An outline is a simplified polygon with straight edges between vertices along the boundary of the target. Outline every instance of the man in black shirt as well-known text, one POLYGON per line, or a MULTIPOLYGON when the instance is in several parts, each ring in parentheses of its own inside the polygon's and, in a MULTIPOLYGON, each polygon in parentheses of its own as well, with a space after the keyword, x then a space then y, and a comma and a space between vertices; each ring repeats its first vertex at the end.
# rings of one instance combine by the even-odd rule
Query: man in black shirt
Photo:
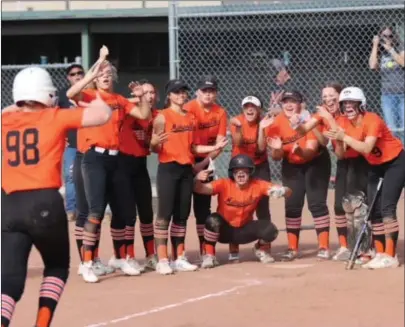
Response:
MULTIPOLYGON (((76 154, 77 142, 77 130, 70 130, 67 135, 67 145, 64 153, 63 166, 63 176, 65 188, 65 204, 68 220, 72 221, 76 219, 76 209, 75 190, 73 180, 73 166, 76 154)), ((67 79, 69 82, 69 86, 59 91, 59 106, 62 108, 70 108, 74 107, 74 104, 70 102, 66 95, 67 89, 79 81, 84 77, 84 68, 79 64, 72 64, 66 69, 67 79)))

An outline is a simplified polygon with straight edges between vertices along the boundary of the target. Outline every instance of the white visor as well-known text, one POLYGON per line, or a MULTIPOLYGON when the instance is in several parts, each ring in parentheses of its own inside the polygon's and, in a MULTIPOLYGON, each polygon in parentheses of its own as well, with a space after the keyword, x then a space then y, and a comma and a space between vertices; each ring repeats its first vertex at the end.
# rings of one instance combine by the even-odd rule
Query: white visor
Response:
POLYGON ((257 97, 253 96, 246 96, 242 101, 241 105, 242 107, 247 104, 249 104, 249 103, 261 108, 262 106, 261 102, 257 97))

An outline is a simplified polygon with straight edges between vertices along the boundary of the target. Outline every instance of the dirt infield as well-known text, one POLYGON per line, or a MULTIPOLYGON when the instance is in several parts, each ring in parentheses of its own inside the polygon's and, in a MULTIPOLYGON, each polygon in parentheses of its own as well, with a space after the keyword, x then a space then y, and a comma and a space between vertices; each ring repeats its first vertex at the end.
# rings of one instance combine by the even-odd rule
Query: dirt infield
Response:
MULTIPOLYGON (((384 326, 397 327, 404 326, 404 268, 370 271, 358 268, 352 271, 345 271, 344 264, 333 262, 319 262, 314 259, 316 248, 315 230, 302 231, 300 244, 303 258, 291 263, 276 263, 266 266, 254 260, 250 244, 241 248, 242 264, 227 264, 227 246, 220 245, 218 249, 220 262, 224 264, 214 270, 181 273, 171 276, 160 276, 151 271, 139 277, 127 277, 117 273, 103 278, 99 284, 86 284, 77 274, 78 257, 73 235, 74 224, 71 223, 72 268, 70 278, 56 314, 53 326, 60 327, 132 326, 153 327, 242 327, 248 326, 261 327, 319 327, 380 327, 384 326)), ((35 249, 30 258, 30 265, 24 297, 18 305, 11 326, 32 326, 35 318, 38 294, 42 273, 42 263, 35 249)), ((194 219, 190 217, 187 238, 188 257, 193 261, 197 260, 197 242, 194 219)), ((101 248, 102 257, 106 262, 112 252, 109 224, 103 224, 101 248)), ((283 200, 271 202, 273 221, 281 228, 285 228, 283 200)), ((401 229, 399 247, 400 263, 404 262, 404 197, 403 195, 398 210, 401 229)), ((286 234, 281 232, 273 247, 274 255, 286 249, 286 234)), ((143 259, 144 253, 138 228, 136 234, 137 258, 143 259)), ((337 248, 337 239, 334 227, 332 227, 332 249, 337 248)), ((306 208, 303 224, 313 224, 306 208)), ((333 196, 332 191, 328 199, 332 209, 333 196)))

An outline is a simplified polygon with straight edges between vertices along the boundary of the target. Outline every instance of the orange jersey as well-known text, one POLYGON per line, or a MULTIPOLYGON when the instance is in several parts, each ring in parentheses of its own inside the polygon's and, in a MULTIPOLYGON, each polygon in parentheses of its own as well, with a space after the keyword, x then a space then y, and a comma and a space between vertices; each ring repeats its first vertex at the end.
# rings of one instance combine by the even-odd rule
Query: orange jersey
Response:
POLYGON ((152 115, 151 119, 147 120, 142 120, 129 116, 124 119, 120 133, 120 138, 119 149, 122 153, 133 156, 138 157, 144 157, 149 155, 150 153, 149 147, 152 134, 153 126, 153 120, 158 114, 158 110, 152 110, 152 115))
POLYGON ((295 164, 302 164, 307 162, 305 159, 293 153, 292 152, 295 142, 302 148, 306 148, 306 142, 310 140, 318 140, 312 131, 311 131, 303 135, 291 128, 289 120, 284 113, 280 113, 274 120, 273 124, 267 128, 266 133, 268 137, 280 137, 283 143, 284 159, 288 160, 288 162, 295 164))
POLYGON ((66 143, 66 134, 69 129, 76 129, 82 127, 83 109, 81 108, 67 110, 56 108, 51 108, 33 112, 22 112, 6 113, 2 115, 2 187, 6 193, 21 191, 61 187, 61 173, 62 159, 66 143))
MULTIPOLYGON (((255 121, 252 125, 247 121, 244 114, 241 114, 235 117, 241 122, 242 126, 242 140, 240 145, 232 144, 232 157, 241 154, 247 155, 254 160, 255 165, 257 165, 266 161, 267 161, 267 151, 261 152, 258 149, 258 145, 257 143, 258 139, 259 127, 259 123, 255 121)), ((230 127, 231 133, 233 136, 236 132, 236 126, 232 125, 230 127)))
MULTIPOLYGON (((330 124, 317 113, 312 116, 312 117, 316 119, 318 122, 318 130, 322 133, 330 129, 330 124)), ((356 151, 348 146, 347 146, 346 150, 344 154, 344 158, 355 158, 361 155, 361 154, 356 151)), ((334 118, 337 124, 342 127, 344 126, 346 121, 348 122, 348 118, 347 117, 343 115, 338 114, 334 116, 334 118)), ((334 150, 336 147, 336 140, 331 140, 332 146, 334 150)))
POLYGON ((165 132, 168 133, 168 137, 167 141, 163 143, 160 151, 159 152, 159 162, 163 163, 170 162, 176 162, 180 164, 194 164, 194 156, 192 152, 192 146, 194 142, 195 119, 193 115, 187 112, 184 115, 176 112, 168 107, 160 112, 165 118, 165 132))
POLYGON ((257 179, 252 179, 247 187, 243 189, 238 188, 237 184, 232 180, 228 178, 222 178, 211 183, 213 191, 213 195, 218 194, 218 205, 217 212, 232 226, 237 228, 243 226, 253 220, 253 215, 257 207, 259 202, 263 197, 268 195, 268 191, 272 184, 272 183, 257 179))
MULTIPOLYGON (((196 122, 195 140, 195 144, 200 145, 215 145, 217 136, 226 136, 227 122, 227 118, 225 110, 220 106, 214 103, 209 111, 205 111, 201 106, 196 99, 190 101, 184 106, 184 110, 186 110, 195 116, 196 122)), ((198 154, 197 157, 205 157, 209 154, 198 154)))
POLYGON ((134 105, 121 95, 113 93, 109 93, 92 89, 86 89, 81 92, 81 100, 85 102, 90 102, 96 98, 96 92, 99 92, 101 98, 112 108, 112 115, 110 120, 105 125, 86 128, 78 132, 78 149, 84 150, 85 153, 91 146, 97 146, 108 149, 118 150, 119 144, 119 132, 124 118, 130 113, 134 106, 134 105))
POLYGON ((359 126, 353 126, 348 119, 342 126, 345 130, 345 133, 355 139, 363 142, 367 137, 372 136, 377 138, 376 143, 371 153, 365 156, 366 160, 372 165, 379 165, 392 160, 395 159, 404 148, 402 143, 398 138, 394 137, 389 129, 381 117, 374 113, 368 112, 364 114, 362 122, 359 126))

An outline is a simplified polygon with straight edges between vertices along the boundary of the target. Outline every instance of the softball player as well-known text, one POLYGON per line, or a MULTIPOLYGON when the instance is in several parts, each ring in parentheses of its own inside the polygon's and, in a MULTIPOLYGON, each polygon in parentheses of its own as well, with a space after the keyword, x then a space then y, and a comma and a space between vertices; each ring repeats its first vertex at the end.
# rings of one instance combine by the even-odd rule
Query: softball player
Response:
MULTIPOLYGON (((96 90, 84 88, 94 80, 97 89, 100 93, 102 98, 113 108, 113 115, 109 123, 101 127, 81 130, 82 136, 85 140, 84 151, 81 166, 86 197, 89 208, 89 214, 83 229, 83 263, 81 272, 84 280, 91 283, 97 282, 98 278, 94 271, 94 260, 98 234, 107 203, 110 203, 113 214, 117 209, 117 201, 114 181, 114 177, 117 167, 117 159, 119 143, 119 132, 123 119, 128 115, 141 119, 145 119, 149 116, 150 110, 143 98, 138 105, 134 105, 125 98, 113 92, 113 82, 116 77, 116 71, 110 63, 102 60, 101 52, 96 72, 90 70, 82 80, 71 87, 67 93, 67 97, 74 99, 77 95, 85 102, 91 101, 94 97, 96 90)), ((125 237, 125 229, 116 228, 121 226, 119 219, 112 218, 111 225, 111 233, 113 240, 115 257, 108 262, 113 268, 122 270, 126 275, 139 275, 140 271, 126 257, 123 249, 125 237)), ((143 97, 143 88, 138 86, 136 90, 139 97, 143 97)))
POLYGON ((151 147, 159 156, 159 163, 157 175, 157 188, 159 200, 158 212, 154 229, 158 260, 156 271, 160 274, 170 274, 174 271, 195 271, 198 267, 190 263, 185 256, 185 238, 187 221, 190 211, 193 188, 193 173, 194 155, 222 150, 228 142, 224 139, 214 145, 195 145, 194 133, 195 129, 195 120, 193 115, 183 108, 187 98, 188 87, 183 80, 173 79, 168 82, 165 89, 167 100, 167 108, 161 111, 154 120, 154 136, 151 141, 151 147), (171 266, 168 259, 167 242, 169 234, 169 226, 173 215, 173 220, 170 227, 170 233, 172 248, 172 257, 173 261, 171 266))
POLYGON ((229 178, 224 178, 208 183, 202 183, 210 172, 206 170, 197 175, 194 187, 195 192, 211 195, 218 195, 218 208, 216 213, 211 213, 206 221, 204 233, 205 241, 205 251, 206 255, 203 257, 202 268, 211 268, 219 264, 215 256, 215 244, 218 242, 222 243, 245 244, 257 241, 253 249, 256 257, 263 263, 270 263, 275 260, 269 256, 267 251, 272 241, 276 239, 278 232, 277 228, 269 219, 263 220, 253 220, 253 215, 263 197, 268 198, 269 195, 275 197, 288 196, 291 194, 291 190, 285 187, 275 185, 265 180, 254 178, 254 173, 256 166, 250 156, 243 154, 238 154, 231 159, 229 166, 229 178))
MULTIPOLYGON (((260 151, 258 148, 258 143, 259 129, 264 127, 260 124, 261 114, 263 107, 262 102, 258 97, 251 95, 244 98, 241 103, 242 113, 237 116, 232 118, 230 127, 232 138, 232 157, 241 154, 247 155, 253 160, 255 167, 253 177, 255 177, 270 182, 271 178, 270 169, 267 157, 267 151, 260 151)), ((271 219, 269 205, 269 198, 265 196, 259 201, 256 211, 257 218, 260 220, 270 221, 271 219)), ((232 261, 239 261, 238 247, 230 243, 230 254, 229 259, 232 261)), ((273 263, 274 259, 268 254, 265 258, 273 263)))
MULTIPOLYGON (((197 85, 196 99, 192 100, 185 104, 184 109, 194 115, 196 120, 195 141, 195 145, 213 145, 220 141, 226 137, 227 119, 225 109, 215 103, 217 97, 218 83, 216 78, 211 75, 201 77, 197 85)), ((193 193, 193 209, 196 219, 197 234, 200 242, 200 254, 203 255, 204 227, 206 219, 211 212, 211 196, 193 193)), ((208 154, 197 154, 195 160, 195 171, 197 172, 208 167, 210 158, 214 159, 221 153, 218 151, 208 154)))
MULTIPOLYGON (((134 243, 135 225, 138 210, 140 222, 140 232, 142 237, 146 255, 146 268, 155 270, 157 262, 155 252, 152 203, 152 190, 150 178, 147 167, 147 157, 150 153, 149 149, 152 132, 153 120, 159 112, 156 109, 157 92, 155 86, 147 80, 143 80, 138 83, 142 86, 144 93, 144 97, 150 108, 150 114, 148 118, 144 120, 136 119, 132 117, 126 117, 122 125, 120 132, 120 141, 119 146, 120 152, 118 156, 118 167, 114 181, 116 184, 117 206, 117 210, 114 216, 117 223, 121 222, 120 230, 124 230, 124 237, 121 248, 125 253, 121 254, 121 257, 126 257, 134 267, 141 272, 144 270, 135 259, 134 243)), ((130 101, 136 103, 141 99, 137 98, 134 98, 130 101)))
POLYGON ((342 106, 342 110, 347 119, 338 123, 341 128, 325 132, 325 135, 334 140, 340 141, 363 155, 370 165, 368 180, 368 199, 370 204, 374 197, 379 178, 384 178, 382 189, 377 198, 375 206, 371 216, 372 228, 375 249, 377 253, 375 257, 362 267, 371 269, 392 268, 399 266, 396 252, 399 230, 396 211, 399 199, 405 183, 405 154, 402 142, 391 133, 386 124, 377 114, 366 111, 366 98, 362 90, 356 87, 347 87, 340 93, 340 102, 342 106))
MULTIPOLYGON (((338 159, 337 164, 335 184, 335 200, 334 204, 335 222, 339 240, 340 247, 332 258, 336 260, 344 261, 349 259, 350 253, 348 246, 347 235, 348 231, 347 226, 347 219, 342 204, 343 196, 347 193, 352 194, 357 191, 361 191, 367 194, 367 178, 369 169, 369 165, 363 156, 359 153, 351 148, 344 147, 343 142, 332 140, 332 146, 338 159)), ((338 122, 348 119, 340 113, 339 104, 339 96, 342 90, 342 85, 335 83, 328 83, 322 90, 322 105, 318 107, 318 113, 314 114, 305 124, 300 124, 298 115, 289 120, 298 125, 296 130, 305 133, 316 128, 318 128, 321 133, 318 133, 318 139, 321 144, 326 145, 328 141, 322 133, 331 128, 336 128, 338 122), (327 119, 332 116, 334 119, 327 119)))
MULTIPOLYGON (((329 259, 329 235, 330 221, 328 208, 326 202, 331 171, 331 165, 329 153, 325 147, 321 146, 316 137, 312 131, 304 135, 292 129, 290 119, 295 113, 302 114, 303 97, 298 91, 284 92, 282 99, 282 106, 283 112, 276 117, 265 131, 261 130, 259 137, 259 150, 265 151, 265 134, 268 138, 268 145, 271 151, 271 155, 274 160, 282 160, 282 178, 283 184, 295 191, 285 202, 287 236, 289 248, 283 256, 284 260, 294 260, 298 255, 298 247, 304 201, 306 195, 310 212, 314 219, 318 240, 318 259, 329 259)), ((264 122, 268 122, 272 118, 266 118, 264 122)))
POLYGON ((65 286, 69 274, 70 256, 68 224, 62 196, 59 192, 61 184, 61 165, 66 135, 69 129, 105 124, 111 118, 111 108, 98 96, 85 108, 78 108, 67 111, 55 107, 56 91, 48 71, 38 67, 29 67, 17 73, 13 85, 13 99, 18 107, 17 111, 2 114, 2 219, 1 246, 7 251, 2 251, 1 260, 2 267, 1 276, 1 303, 2 311, 1 324, 5 327, 9 327, 16 304, 22 296, 26 279, 29 254, 33 245, 38 249, 45 266, 39 297, 39 306, 35 326, 47 327, 51 324, 54 313, 65 286))

